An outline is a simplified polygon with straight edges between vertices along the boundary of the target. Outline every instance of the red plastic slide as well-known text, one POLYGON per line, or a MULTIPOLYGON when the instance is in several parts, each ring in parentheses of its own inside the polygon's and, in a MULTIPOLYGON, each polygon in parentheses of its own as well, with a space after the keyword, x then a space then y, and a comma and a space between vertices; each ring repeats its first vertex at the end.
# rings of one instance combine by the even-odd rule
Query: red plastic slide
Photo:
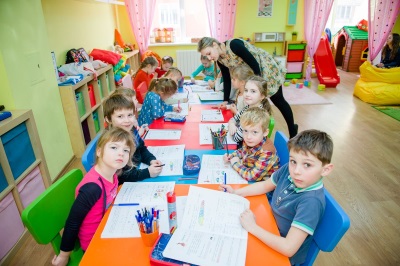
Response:
POLYGON ((334 61, 332 53, 329 42, 325 34, 321 39, 315 54, 314 55, 314 63, 319 82, 327 87, 331 87, 335 88, 340 82, 340 78, 337 71, 334 61))

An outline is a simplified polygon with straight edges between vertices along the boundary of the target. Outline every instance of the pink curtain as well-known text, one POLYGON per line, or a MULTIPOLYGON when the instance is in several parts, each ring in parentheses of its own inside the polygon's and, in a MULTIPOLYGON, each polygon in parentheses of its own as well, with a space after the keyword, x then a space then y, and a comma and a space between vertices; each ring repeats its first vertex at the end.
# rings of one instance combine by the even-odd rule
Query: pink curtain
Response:
POLYGON ((211 36, 221 42, 225 41, 228 39, 234 38, 233 37, 235 22, 236 12, 237 0, 205 0, 208 17, 210 28, 211 36))
POLYGON ((125 4, 132 29, 139 47, 140 53, 143 54, 148 48, 150 37, 151 26, 154 14, 155 6, 155 0, 125 0, 125 4))
POLYGON ((334 0, 305 0, 304 7, 304 26, 305 38, 307 42, 307 51, 310 58, 309 63, 306 70, 306 79, 311 81, 312 60, 320 41, 320 39, 326 25, 332 6, 334 0))
POLYGON ((369 54, 371 62, 374 60, 386 42, 387 38, 391 31, 395 23, 400 11, 400 0, 369 0, 369 8, 368 31, 368 40, 369 54))

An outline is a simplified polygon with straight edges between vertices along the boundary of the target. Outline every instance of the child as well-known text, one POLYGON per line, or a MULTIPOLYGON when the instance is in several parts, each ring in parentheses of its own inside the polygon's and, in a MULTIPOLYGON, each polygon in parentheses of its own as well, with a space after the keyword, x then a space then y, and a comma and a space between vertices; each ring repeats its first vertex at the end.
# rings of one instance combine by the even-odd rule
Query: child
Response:
MULTIPOLYGON (((180 83, 181 83, 183 87, 183 77, 182 72, 177 68, 173 67, 172 66, 164 76, 165 78, 169 78, 176 82, 179 88, 180 83)), ((186 95, 186 98, 178 98, 171 97, 165 101, 168 104, 177 104, 179 100, 179 102, 184 103, 188 102, 189 92, 187 91, 185 95, 186 95)))
POLYGON ((155 71, 158 74, 155 77, 161 78, 167 72, 168 72, 171 67, 172 67, 173 63, 174 62, 172 57, 170 56, 164 56, 161 61, 161 67, 157 67, 155 71))
MULTIPOLYGON (((112 95, 116 94, 120 94, 126 97, 134 103, 135 110, 135 116, 137 120, 138 118, 138 112, 141 108, 141 104, 138 101, 136 97, 136 93, 134 90, 124 87, 118 87, 112 94, 112 95)), ((138 124, 136 119, 135 122, 134 126, 138 128, 138 124)))
POLYGON ((226 154, 222 157, 225 163, 230 163, 235 171, 238 172, 241 177, 249 181, 260 181, 270 177, 272 173, 276 171, 279 167, 279 157, 271 151, 262 149, 267 139, 270 116, 264 110, 258 107, 253 107, 248 109, 243 114, 240 120, 240 123, 243 130, 244 143, 242 148, 230 154, 226 154))
POLYGON ((246 65, 240 65, 236 67, 231 71, 231 76, 232 80, 231 81, 232 87, 236 89, 237 91, 235 100, 236 104, 237 105, 233 104, 230 105, 230 109, 234 115, 243 110, 244 106, 245 106, 243 94, 244 94, 245 86, 246 82, 249 77, 254 75, 254 73, 251 68, 246 65))
POLYGON ((237 142, 240 148, 243 140, 243 134, 242 129, 240 126, 240 118, 243 113, 249 108, 254 107, 259 107, 264 109, 267 113, 271 115, 272 110, 267 97, 268 93, 267 81, 266 81, 260 77, 256 76, 251 76, 247 81, 245 85, 244 94, 244 101, 246 106, 232 118, 229 121, 228 125, 229 133, 233 135, 233 139, 237 142))
POLYGON ((158 65, 158 61, 154 57, 150 56, 148 57, 147 57, 142 61, 138 70, 134 76, 133 80, 133 84, 134 90, 135 90, 137 95, 136 97, 140 104, 143 104, 145 93, 141 93, 139 89, 139 85, 143 82, 145 82, 147 88, 148 88, 153 77, 153 74, 158 65))
POLYGON ((118 183, 116 172, 127 164, 132 165, 129 159, 136 149, 131 135, 126 131, 119 128, 109 130, 105 130, 98 141, 96 151, 96 159, 95 164, 78 185, 75 192, 76 198, 71 208, 71 210, 66 222, 61 242, 60 250, 60 254, 55 256, 52 261, 52 265, 67 265, 69 256, 75 245, 75 241, 79 239, 82 250, 86 250, 92 238, 106 211, 115 198, 117 193, 118 183))
POLYGON ((147 178, 158 176, 162 170, 161 161, 157 160, 155 156, 147 149, 141 137, 147 128, 145 125, 137 129, 137 122, 134 113, 134 105, 132 101, 121 94, 116 93, 110 96, 105 102, 103 106, 105 120, 108 124, 108 128, 118 127, 130 132, 133 136, 136 147, 136 151, 130 159, 135 167, 128 167, 123 168, 121 173, 118 177, 120 185, 126 182, 134 182, 143 180, 147 178), (144 163, 150 166, 145 169, 138 169, 136 166, 141 163, 144 163))
POLYGON ((308 130, 300 133, 288 141, 288 146, 290 153, 290 158, 289 163, 280 168, 277 172, 273 173, 270 179, 235 190, 228 185, 221 185, 221 189, 225 189, 230 193, 240 195, 244 197, 255 195, 263 195, 268 192, 275 190, 272 197, 271 206, 281 236, 277 236, 263 229, 257 225, 254 215, 250 210, 244 211, 240 216, 240 221, 243 227, 249 232, 269 246, 279 252, 289 257, 292 265, 302 264, 305 260, 310 245, 312 240, 312 236, 318 224, 324 213, 325 207, 325 197, 322 179, 330 174, 333 168, 331 161, 333 150, 333 144, 329 135, 324 132, 316 130, 308 130))
POLYGON ((139 118, 139 125, 143 125, 145 124, 150 125, 154 120, 163 116, 166 111, 170 111, 179 112, 182 110, 181 107, 174 107, 171 105, 167 105, 164 101, 176 93, 177 89, 177 83, 171 79, 167 78, 162 78, 160 79, 154 79, 151 83, 140 113, 139 118))
POLYGON ((195 81, 194 77, 198 75, 200 72, 205 75, 204 80, 205 81, 210 81, 209 84, 209 86, 213 88, 214 87, 213 82, 215 78, 214 68, 214 64, 212 64, 211 60, 209 60, 207 56, 201 56, 200 59, 202 64, 191 74, 191 82, 195 82, 195 81))

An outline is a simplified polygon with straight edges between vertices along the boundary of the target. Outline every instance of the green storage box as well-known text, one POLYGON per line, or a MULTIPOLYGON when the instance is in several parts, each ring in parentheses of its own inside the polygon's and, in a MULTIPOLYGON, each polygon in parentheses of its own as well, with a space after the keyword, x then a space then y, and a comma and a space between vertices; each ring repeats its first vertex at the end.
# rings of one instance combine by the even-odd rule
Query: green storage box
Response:
POLYGON ((100 130, 100 123, 98 115, 98 112, 97 111, 93 113, 94 126, 95 128, 96 133, 98 133, 100 130))
POLYGON ((112 89, 110 85, 110 82, 108 74, 106 74, 106 80, 108 88, 108 90, 110 93, 112 89))
POLYGON ((302 78, 303 74, 301 73, 287 73, 286 75, 286 79, 298 79, 302 78))
POLYGON ((97 81, 99 90, 100 92, 100 96, 102 100, 104 98, 104 96, 101 80, 99 79, 97 81))
POLYGON ((84 100, 82 92, 76 92, 75 95, 76 96, 76 100, 77 104, 80 117, 84 116, 86 112, 84 100))
POLYGON ((300 43, 298 44, 288 44, 288 50, 304 50, 306 46, 306 44, 304 43, 300 43))

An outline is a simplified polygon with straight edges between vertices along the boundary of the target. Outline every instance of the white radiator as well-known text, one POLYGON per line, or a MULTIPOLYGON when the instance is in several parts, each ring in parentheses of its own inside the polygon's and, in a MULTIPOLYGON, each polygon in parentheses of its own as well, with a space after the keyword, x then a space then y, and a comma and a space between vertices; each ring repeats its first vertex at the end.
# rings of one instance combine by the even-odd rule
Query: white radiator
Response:
POLYGON ((196 70, 201 64, 201 62, 200 58, 201 54, 195 50, 178 50, 176 51, 177 57, 177 65, 178 69, 182 72, 183 76, 190 76, 190 74, 196 70))

